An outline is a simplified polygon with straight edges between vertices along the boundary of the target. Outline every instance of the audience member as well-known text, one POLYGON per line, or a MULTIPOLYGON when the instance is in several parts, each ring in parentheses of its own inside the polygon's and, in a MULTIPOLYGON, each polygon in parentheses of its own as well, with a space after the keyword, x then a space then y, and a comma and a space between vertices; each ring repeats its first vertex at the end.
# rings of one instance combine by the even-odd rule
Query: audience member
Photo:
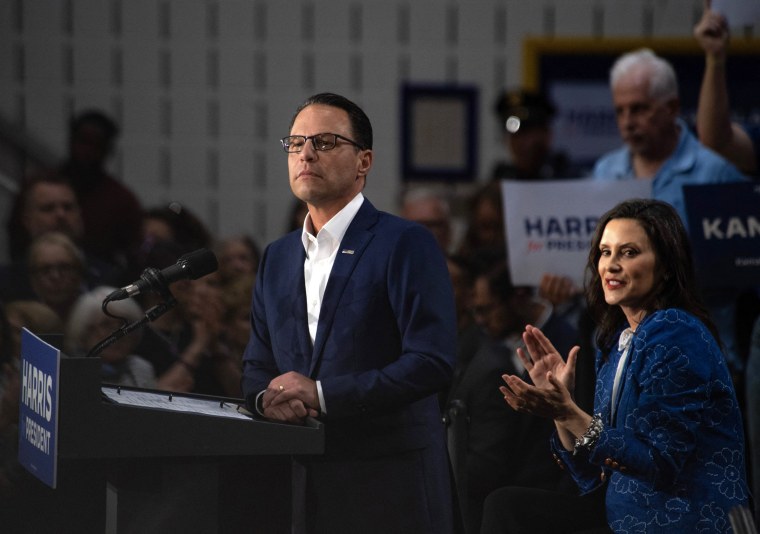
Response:
POLYGON ((71 309, 77 299, 86 289, 84 274, 86 270, 86 262, 82 251, 65 235, 59 232, 49 232, 39 236, 32 241, 28 253, 28 262, 29 278, 32 289, 37 299, 52 308, 63 322, 67 321, 71 309))
MULTIPOLYGON (((157 388, 169 391, 190 392, 218 395, 225 395, 224 387, 219 385, 214 375, 214 362, 209 361, 213 353, 213 347, 221 329, 221 315, 223 310, 219 289, 207 284, 208 276, 197 280, 182 280, 170 285, 170 291, 177 304, 147 325, 136 351, 152 363, 157 376, 157 388)), ((175 264, 179 257, 186 252, 185 248, 172 241, 157 241, 151 245, 143 259, 145 267, 163 268, 175 264)), ((165 302, 164 296, 151 292, 140 294, 139 299, 144 310, 149 310, 165 302)))
MULTIPOLYGON (((175 326, 179 321, 180 312, 173 308, 146 324, 140 343, 135 349, 136 353, 144 356, 153 366, 159 382, 165 377, 169 379, 164 385, 166 389, 181 392, 189 392, 194 384, 193 378, 197 360, 200 356, 193 353, 189 355, 189 363, 183 364, 181 347, 179 343, 179 326, 175 326)), ((174 264, 187 251, 172 241, 146 241, 141 251, 138 270, 142 271, 149 267, 159 270, 174 264)), ((145 312, 165 302, 163 296, 150 292, 144 292, 137 296, 137 300, 145 312)), ((171 292, 175 289, 175 284, 170 287, 171 292)), ((198 352, 202 352, 202 347, 198 352)))
POLYGON ((57 313, 50 307, 44 303, 32 300, 17 300, 6 303, 5 309, 10 328, 11 345, 12 353, 17 359, 21 355, 21 334, 22 328, 26 328, 36 335, 57 334, 63 334, 63 324, 57 313))
POLYGON ((734 164, 745 174, 760 176, 760 123, 748 124, 741 124, 731 121, 732 114, 726 74, 730 36, 728 24, 724 16, 711 9, 711 0, 705 0, 705 7, 702 17, 694 29, 694 36, 705 53, 705 68, 700 91, 697 112, 697 128, 700 141, 734 164))
POLYGON ((594 411, 588 414, 573 402, 574 370, 578 348, 572 350, 565 361, 541 330, 529 325, 522 336, 527 348, 517 351, 534 385, 514 375, 505 375, 501 392, 512 409, 553 419, 556 430, 551 442, 558 462, 568 470, 582 491, 579 497, 523 488, 502 488, 487 498, 483 532, 571 532, 608 525, 615 532, 693 531, 732 532, 728 511, 748 503, 741 413, 717 333, 699 297, 688 235, 677 211, 665 201, 633 199, 619 204, 601 217, 592 241, 587 264, 587 296, 589 309, 598 326, 597 382, 594 411))
MULTIPOLYGON (((498 181, 490 181, 477 190, 470 200, 467 216, 467 225, 465 234, 457 254, 471 263, 474 270, 480 272, 502 261, 509 263, 506 240, 506 223, 503 208, 502 188, 498 181)), ((553 308, 555 314, 561 317, 580 332, 580 336, 590 338, 591 334, 588 330, 581 290, 567 278, 546 272, 542 277, 540 286, 535 289, 538 296, 549 303, 553 308)), ((578 399, 583 407, 590 406, 594 381, 590 358, 584 358, 579 367, 579 378, 578 399)))
POLYGON ((14 211, 7 221, 8 244, 11 259, 16 260, 24 256, 32 239, 45 232, 60 231, 79 244, 84 234, 84 225, 76 194, 66 178, 53 174, 42 173, 31 177, 23 182, 14 202, 14 211))
POLYGON ((466 258, 485 258, 489 256, 495 260, 504 258, 506 254, 505 224, 502 199, 501 186, 500 182, 490 182, 481 186, 471 197, 468 204, 466 229, 457 253, 466 258))
MULTIPOLYGON (((241 376, 241 360, 242 352, 235 354, 219 343, 225 336, 224 316, 226 311, 222 288, 219 286, 217 273, 213 273, 197 280, 180 282, 174 285, 182 287, 176 293, 179 304, 178 309, 184 321, 191 326, 193 343, 205 339, 204 349, 195 374, 195 385, 192 392, 220 396, 241 397, 242 393, 240 388, 241 376)), ((250 304, 251 292, 246 295, 250 304)))
POLYGON ((573 491, 572 483, 554 463, 548 442, 554 426, 546 419, 509 410, 498 390, 503 373, 520 374, 522 367, 515 351, 521 343, 521 334, 526 324, 540 324, 545 331, 551 331, 562 351, 568 351, 579 341, 575 329, 553 313, 550 305, 535 298, 529 288, 517 288, 512 285, 507 265, 497 264, 475 278, 472 300, 472 312, 481 333, 478 345, 466 347, 460 339, 454 376, 448 398, 447 422, 451 425, 462 425, 460 429, 450 428, 449 448, 466 533, 479 533, 483 504, 488 494, 500 487, 511 485, 573 491))
POLYGON ((82 247, 86 252, 107 262, 125 269, 132 263, 140 243, 142 214, 140 202, 130 189, 110 175, 106 169, 106 162, 114 149, 119 130, 117 125, 101 111, 90 110, 83 112, 71 119, 69 131, 69 153, 59 172, 69 180, 78 197, 85 228, 82 247))
POLYGON ((162 244, 171 243, 176 246, 178 256, 203 248, 211 248, 213 241, 213 236, 203 222, 191 211, 177 202, 171 202, 165 205, 148 208, 143 213, 141 228, 141 242, 134 266, 132 278, 139 276, 146 267, 157 267, 149 259, 156 245, 162 250, 162 244))
POLYGON ((546 95, 540 92, 522 89, 512 89, 501 93, 497 99, 494 109, 502 131, 505 148, 511 156, 511 163, 499 162, 492 171, 492 180, 512 179, 517 180, 543 180, 573 178, 580 176, 580 171, 572 166, 566 154, 552 151, 552 122, 556 114, 556 108, 546 95))
POLYGON ((236 276, 223 286, 222 293, 223 308, 222 339, 230 354, 240 361, 250 336, 250 312, 255 276, 250 273, 243 273, 236 276))
MULTIPOLYGON (((574 165, 565 153, 552 150, 553 134, 553 122, 557 112, 555 105, 543 91, 517 88, 501 92, 497 98, 494 109, 503 137, 505 149, 511 156, 511 163, 498 162, 492 172, 492 179, 496 181, 505 180, 540 181, 578 178, 584 174, 581 169, 574 165)), ((538 296, 552 305, 555 314, 562 317, 575 328, 580 328, 584 318, 582 291, 570 278, 551 273, 551 267, 547 265, 547 269, 541 276, 539 285, 534 289, 538 296)), ((591 369, 583 369, 584 376, 590 373, 591 369)), ((504 214, 500 225, 505 228, 504 214)))
POLYGON ((145 211, 142 222, 143 247, 146 242, 150 243, 158 241, 173 241, 179 245, 188 252, 211 247, 213 240, 211 233, 199 217, 186 207, 177 202, 171 202, 165 206, 150 208, 145 211))
MULTIPOLYGON (((102 303, 116 288, 105 286, 101 286, 81 295, 73 307, 66 325, 64 340, 64 349, 69 356, 86 357, 93 348, 127 323, 138 321, 143 317, 143 311, 134 300, 128 299, 110 302, 107 307, 108 315, 102 310, 102 303)), ((140 340, 141 330, 135 330, 102 349, 98 354, 101 361, 101 378, 104 383, 146 388, 156 388, 156 376, 152 365, 146 359, 133 353, 140 340)))
POLYGON ((401 217, 421 224, 430 230, 444 253, 448 253, 452 245, 452 230, 451 211, 447 198, 440 192, 429 188, 418 187, 409 189, 404 193, 401 205, 401 217))
MULTIPOLYGON (((0 297, 7 301, 32 298, 34 294, 31 287, 28 275, 27 255, 29 246, 33 239, 47 232, 60 232, 70 238, 76 245, 81 247, 84 230, 81 213, 75 193, 68 181, 56 175, 43 174, 32 178, 24 182, 15 202, 16 213, 12 214, 8 222, 9 247, 12 259, 11 263, 0 267, 0 297)), ((86 261, 85 276, 88 286, 93 287, 108 281, 115 282, 120 281, 120 274, 113 266, 95 257, 85 255, 86 261)))
POLYGON ((687 220, 682 189, 683 184, 700 184, 736 182, 746 180, 735 167, 700 144, 679 116, 680 108, 677 79, 670 63, 654 54, 651 50, 641 49, 623 55, 616 60, 610 72, 610 83, 618 128, 625 146, 601 157, 594 166, 593 175, 596 179, 613 180, 638 179, 652 181, 652 197, 672 204, 686 224, 687 220))
MULTIPOLYGON (((504 145, 513 160, 511 164, 500 162, 493 168, 492 179, 497 181, 505 179, 527 181, 553 180, 578 178, 583 174, 580 169, 573 165, 565 153, 552 151, 553 130, 552 123, 557 111, 555 106, 543 92, 523 89, 512 89, 501 93, 497 99, 494 109, 504 136, 504 145)), ((579 305, 582 291, 568 278, 545 272, 542 277, 541 282, 537 289, 540 296, 557 308, 563 307, 562 315, 574 324, 578 323, 579 305)))
MULTIPOLYGON (((746 179, 734 166, 701 145, 678 115, 680 110, 677 81, 672 65, 649 50, 641 49, 624 55, 617 59, 610 72, 610 83, 618 127, 625 146, 604 156, 597 161, 593 173, 595 178, 605 180, 625 180, 630 179, 649 180, 652 185, 652 197, 670 203, 677 211, 686 225, 687 221, 682 185, 714 184, 742 181, 746 179)), ((725 355, 735 376, 741 376, 744 364, 736 350, 735 328, 736 322, 735 312, 737 292, 702 288, 713 319, 718 325, 726 349, 725 355)))
MULTIPOLYGON (((457 254, 470 262, 475 271, 481 272, 505 260, 508 265, 506 237, 506 224, 503 208, 501 184, 496 180, 486 184, 473 195, 469 205, 467 229, 457 254)), ((532 289, 543 300, 552 306, 554 314, 564 320, 577 330, 584 339, 591 336, 582 297, 582 291, 568 278, 546 272, 542 275, 540 287, 532 289)), ((578 366, 578 402, 584 407, 590 407, 592 400, 594 379, 593 375, 592 358, 584 358, 578 366)))
POLYGON ((242 357, 250 336, 250 313, 255 274, 251 273, 240 273, 229 279, 221 287, 221 295, 223 307, 220 336, 214 350, 214 358, 218 361, 217 372, 218 381, 222 384, 228 396, 240 397, 242 393, 240 389, 240 384, 242 376, 242 357))
POLYGON ((258 247, 254 240, 248 235, 237 235, 224 238, 219 240, 214 247, 219 266, 217 272, 218 277, 221 284, 225 285, 236 279, 242 275, 255 275, 258 270, 260 258, 260 252, 258 247))

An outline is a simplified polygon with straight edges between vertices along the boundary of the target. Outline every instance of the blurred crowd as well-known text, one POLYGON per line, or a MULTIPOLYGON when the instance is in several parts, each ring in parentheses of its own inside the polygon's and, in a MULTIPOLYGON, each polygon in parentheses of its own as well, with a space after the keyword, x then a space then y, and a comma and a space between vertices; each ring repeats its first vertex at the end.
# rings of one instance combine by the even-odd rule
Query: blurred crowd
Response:
POLYGON ((250 301, 260 253, 258 245, 249 235, 214 236, 196 214, 176 202, 144 208, 134 193, 104 170, 119 128, 101 111, 86 111, 71 121, 69 157, 60 167, 37 173, 24 179, 7 223, 10 261, 0 267, 0 370, 0 496, 9 497, 22 474, 16 461, 21 335, 22 327, 50 341, 68 356, 87 356, 93 347, 127 325, 143 320, 148 312, 166 300, 164 295, 146 291, 134 298, 108 303, 107 313, 101 308, 106 296, 118 288, 134 283, 147 268, 162 269, 176 263, 181 256, 200 249, 212 249, 218 260, 219 270, 200 279, 175 281, 169 288, 174 304, 168 311, 99 352, 103 382, 128 386, 240 398, 241 355, 248 340, 250 301))

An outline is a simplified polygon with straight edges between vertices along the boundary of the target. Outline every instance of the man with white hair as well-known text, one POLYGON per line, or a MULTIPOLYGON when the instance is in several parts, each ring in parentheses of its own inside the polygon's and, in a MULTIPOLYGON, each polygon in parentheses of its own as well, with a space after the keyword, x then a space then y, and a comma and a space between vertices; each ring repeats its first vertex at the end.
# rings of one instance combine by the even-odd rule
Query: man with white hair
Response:
POLYGON ((676 76, 671 65, 648 49, 642 49, 622 55, 615 63, 610 72, 610 82, 617 125, 625 146, 605 155, 598 160, 593 171, 594 178, 610 180, 638 179, 651 181, 653 198, 668 202, 676 208, 683 220, 687 222, 682 189, 682 185, 734 182, 746 179, 734 166, 699 143, 684 121, 679 118, 680 106, 676 76))

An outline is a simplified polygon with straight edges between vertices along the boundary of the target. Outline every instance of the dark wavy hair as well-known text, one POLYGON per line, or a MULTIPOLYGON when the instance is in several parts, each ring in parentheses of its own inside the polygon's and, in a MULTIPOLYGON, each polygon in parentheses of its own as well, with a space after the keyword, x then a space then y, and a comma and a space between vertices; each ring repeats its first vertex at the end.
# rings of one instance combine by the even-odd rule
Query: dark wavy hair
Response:
POLYGON ((362 149, 372 149, 373 141, 373 133, 371 124, 369 119, 363 110, 356 104, 343 96, 332 93, 319 93, 308 98, 299 106, 292 117, 289 129, 291 129, 299 113, 305 108, 311 105, 324 105, 338 108, 343 110, 348 114, 351 126, 353 139, 362 149))
POLYGON ((611 306, 606 303, 598 265, 601 254, 599 246, 605 228, 612 219, 632 219, 638 222, 644 230, 653 248, 655 255, 655 285, 645 301, 643 306, 647 313, 666 308, 680 308, 692 314, 702 321, 720 344, 720 338, 703 302, 698 288, 688 235, 679 215, 672 206, 662 201, 649 199, 632 199, 620 203, 604 214, 599 221, 593 237, 586 268, 586 282, 585 287, 588 309, 597 326, 596 342, 598 347, 607 353, 616 341, 616 333, 628 323, 620 306, 611 306))

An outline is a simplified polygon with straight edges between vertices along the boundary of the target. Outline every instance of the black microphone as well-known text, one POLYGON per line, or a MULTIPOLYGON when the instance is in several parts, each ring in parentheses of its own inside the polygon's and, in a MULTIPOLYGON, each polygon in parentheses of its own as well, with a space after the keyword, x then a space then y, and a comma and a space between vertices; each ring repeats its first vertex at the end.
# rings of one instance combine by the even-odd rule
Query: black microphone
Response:
POLYGON ((114 291, 107 297, 105 301, 113 301, 126 299, 148 291, 153 291, 166 294, 169 285, 177 281, 187 279, 194 280, 216 271, 218 267, 218 262, 214 253, 207 249, 201 249, 184 255, 174 264, 160 271, 154 268, 148 268, 143 271, 139 280, 132 284, 114 291))

